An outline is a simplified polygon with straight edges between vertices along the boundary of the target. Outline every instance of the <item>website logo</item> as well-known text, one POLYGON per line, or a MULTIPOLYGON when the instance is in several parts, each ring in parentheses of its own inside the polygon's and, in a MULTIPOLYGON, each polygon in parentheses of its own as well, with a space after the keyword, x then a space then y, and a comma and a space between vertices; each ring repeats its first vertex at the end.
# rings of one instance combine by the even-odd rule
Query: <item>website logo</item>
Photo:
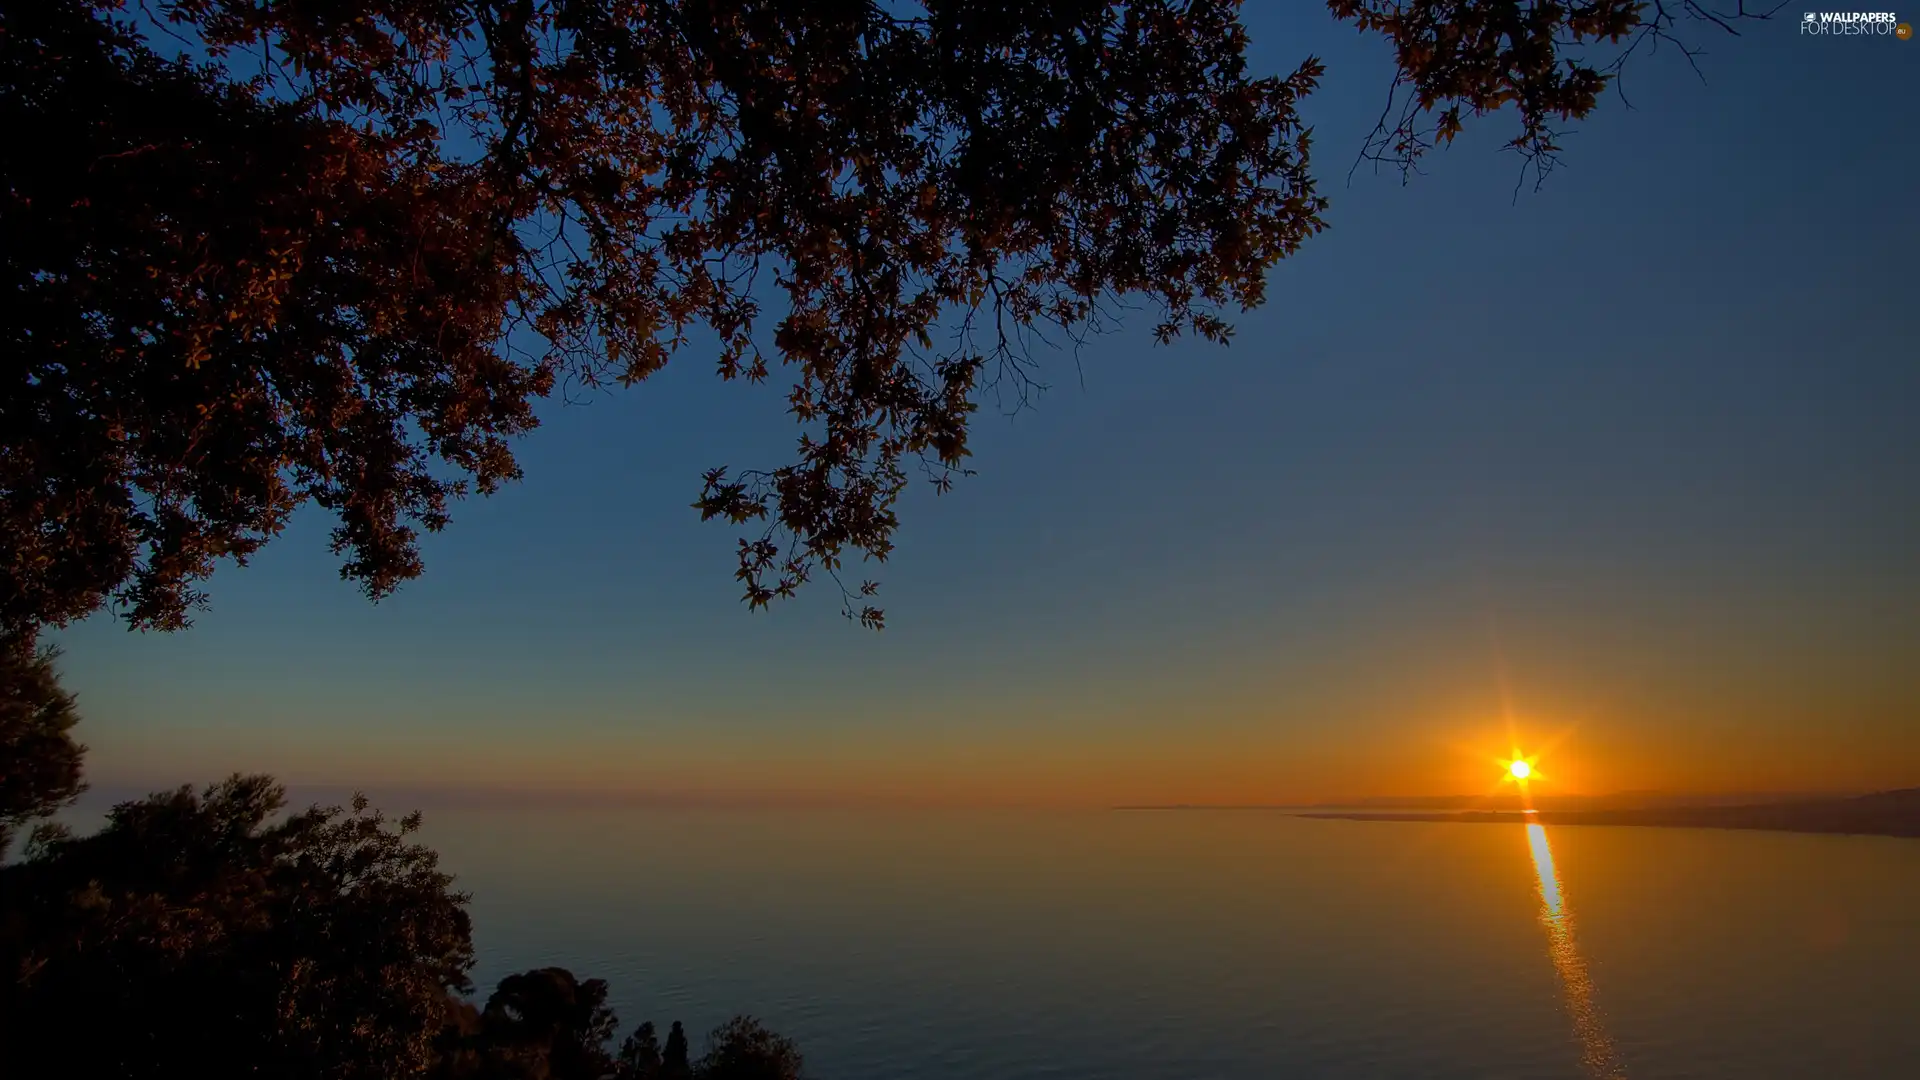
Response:
POLYGON ((1911 40, 1912 30, 1910 24, 1899 22, 1894 12, 1853 12, 1804 12, 1799 31, 1804 36, 1859 37, 1889 37, 1901 40, 1911 40))

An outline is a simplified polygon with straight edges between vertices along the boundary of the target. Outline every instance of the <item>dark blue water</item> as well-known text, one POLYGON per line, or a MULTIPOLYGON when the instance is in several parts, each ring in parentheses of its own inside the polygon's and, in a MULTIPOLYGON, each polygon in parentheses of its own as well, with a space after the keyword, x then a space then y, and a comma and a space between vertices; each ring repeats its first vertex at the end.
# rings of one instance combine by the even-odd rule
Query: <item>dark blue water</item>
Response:
POLYGON ((1902 840, 1683 830, 1321 821, 1257 812, 976 813, 463 807, 430 810, 427 834, 472 893, 482 990, 509 971, 556 963, 610 981, 622 1020, 684 1021, 696 1033, 744 1011, 801 1040, 813 1076, 846 1080, 1361 1077, 1883 1078, 1920 1075, 1920 842, 1902 840))

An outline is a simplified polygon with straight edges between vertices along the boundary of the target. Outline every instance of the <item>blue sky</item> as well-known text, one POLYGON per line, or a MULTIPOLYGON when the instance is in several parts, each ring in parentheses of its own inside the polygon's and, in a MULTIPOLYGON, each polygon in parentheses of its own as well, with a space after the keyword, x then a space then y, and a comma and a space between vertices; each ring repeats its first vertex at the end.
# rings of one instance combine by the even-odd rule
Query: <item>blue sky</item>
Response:
POLYGON ((174 783, 247 767, 312 782, 801 785, 783 769, 858 787, 883 774, 989 787, 996 775, 1113 798, 1219 790, 1280 796, 1452 790, 1471 779, 1455 760, 1511 711, 1529 739, 1578 729, 1561 769, 1571 787, 1920 784, 1920 360, 1914 347, 1920 255, 1913 103, 1920 100, 1920 42, 1800 38, 1795 18, 1705 40, 1704 83, 1672 52, 1638 58, 1626 89, 1571 137, 1565 165, 1539 193, 1514 193, 1518 161, 1498 151, 1507 120, 1483 121, 1408 187, 1391 175, 1346 177, 1390 76, 1386 51, 1310 7, 1250 6, 1255 67, 1283 73, 1314 52, 1330 70, 1306 107, 1332 227, 1272 273, 1267 306, 1240 318, 1233 346, 1152 346, 1146 318, 1048 365, 1039 407, 1007 418, 988 402, 976 422, 974 476, 948 495, 909 494, 895 558, 878 572, 890 628, 876 636, 842 621, 830 589, 751 616, 731 578, 733 533, 690 510, 704 468, 782 464, 794 440, 779 394, 717 382, 709 355, 691 350, 638 390, 545 409, 546 426, 521 445, 525 483, 457 508, 453 528, 427 542, 428 575, 376 607, 338 579, 323 518, 308 513, 249 567, 215 576, 212 609, 181 635, 135 635, 102 618, 60 634, 99 783, 174 783))

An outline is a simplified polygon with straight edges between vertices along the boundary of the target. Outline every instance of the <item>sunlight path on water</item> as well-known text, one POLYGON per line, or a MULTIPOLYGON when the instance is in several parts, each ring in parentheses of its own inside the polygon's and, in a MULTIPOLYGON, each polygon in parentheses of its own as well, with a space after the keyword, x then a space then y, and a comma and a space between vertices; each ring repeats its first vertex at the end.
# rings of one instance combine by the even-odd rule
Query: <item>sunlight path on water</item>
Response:
POLYGON ((1608 1080, 1624 1080, 1625 1075, 1594 1001, 1591 981, 1575 940, 1572 916, 1566 904, 1545 829, 1538 823, 1525 825, 1542 903, 1540 918, 1548 933, 1549 955, 1562 983, 1568 1011, 1581 1046, 1583 1062, 1591 1075, 1608 1080))

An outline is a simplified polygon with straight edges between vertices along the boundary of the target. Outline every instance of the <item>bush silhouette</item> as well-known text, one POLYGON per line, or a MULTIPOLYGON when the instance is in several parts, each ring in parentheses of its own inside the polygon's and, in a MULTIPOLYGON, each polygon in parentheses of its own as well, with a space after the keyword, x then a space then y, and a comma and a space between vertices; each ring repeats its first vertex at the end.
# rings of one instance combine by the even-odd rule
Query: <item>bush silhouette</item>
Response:
POLYGON ((0 1061, 60 1061, 70 1075, 112 1077, 250 1074, 369 1078, 419 1074, 430 1062, 454 992, 464 991, 472 954, 465 900, 437 868, 434 853, 408 840, 418 818, 391 822, 357 799, 349 809, 313 809, 278 820, 284 792, 265 777, 236 777, 199 793, 185 788, 117 806, 98 834, 52 840, 22 863, 0 868, 0 1061))

